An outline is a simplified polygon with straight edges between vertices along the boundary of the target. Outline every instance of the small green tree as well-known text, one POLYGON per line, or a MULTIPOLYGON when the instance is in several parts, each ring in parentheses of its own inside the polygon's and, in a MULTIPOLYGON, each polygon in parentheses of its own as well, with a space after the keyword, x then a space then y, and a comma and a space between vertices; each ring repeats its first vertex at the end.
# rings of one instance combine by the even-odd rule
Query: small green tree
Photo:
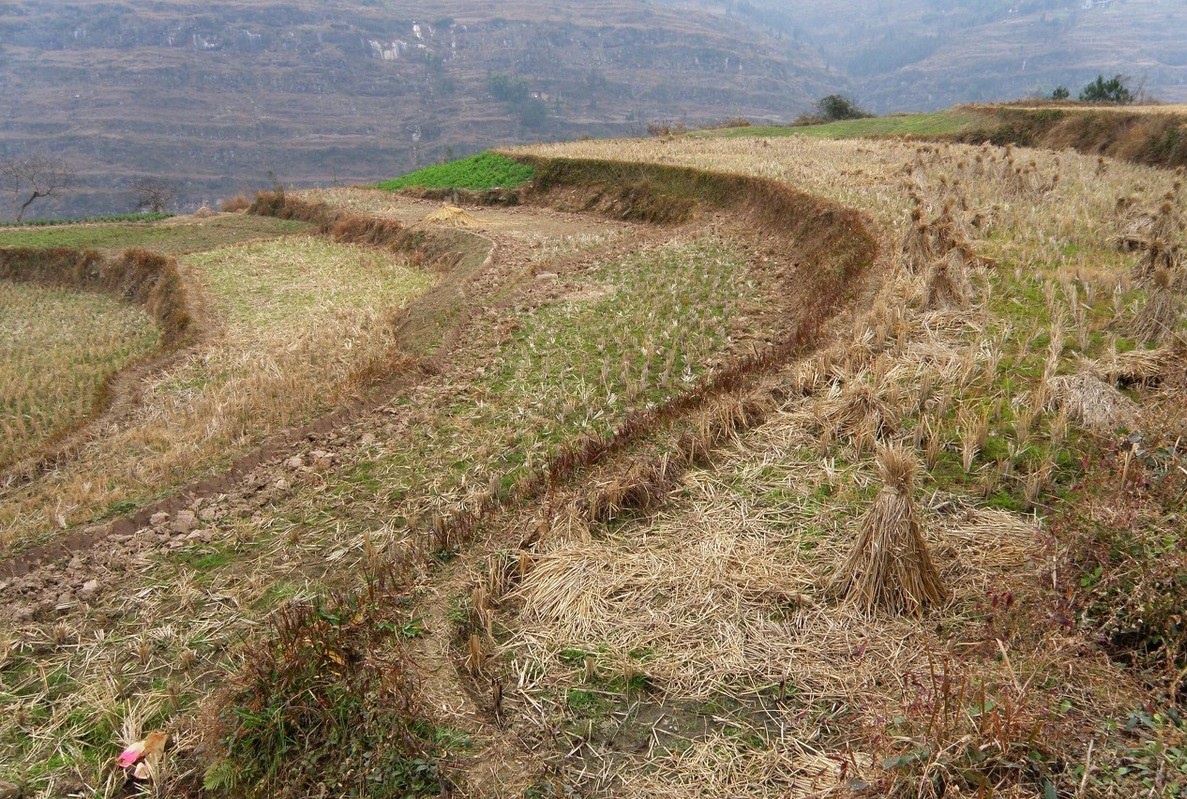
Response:
POLYGON ((872 115, 861 109, 850 99, 840 94, 832 94, 820 99, 816 104, 818 116, 826 122, 864 118, 868 118, 872 115))
POLYGON ((1051 99, 1058 101, 1067 100, 1070 96, 1070 91, 1066 86, 1060 85, 1053 90, 1051 97, 1051 99))
POLYGON ((1119 104, 1129 104, 1134 102, 1134 96, 1126 85, 1124 76, 1119 74, 1107 80, 1100 74, 1094 82, 1087 84, 1080 94, 1079 99, 1085 102, 1119 104))

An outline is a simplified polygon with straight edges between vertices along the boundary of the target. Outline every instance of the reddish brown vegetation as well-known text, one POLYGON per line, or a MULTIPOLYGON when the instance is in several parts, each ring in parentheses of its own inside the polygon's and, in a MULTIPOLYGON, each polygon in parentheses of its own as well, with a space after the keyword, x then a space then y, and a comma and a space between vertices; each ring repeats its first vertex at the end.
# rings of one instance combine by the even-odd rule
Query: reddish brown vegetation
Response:
POLYGON ((1187 119, 1173 114, 1091 110, 1025 109, 1005 107, 977 108, 989 113, 1000 122, 994 127, 970 131, 955 137, 960 142, 979 143, 987 140, 998 145, 1012 144, 1057 150, 1070 149, 1153 166, 1176 167, 1187 165, 1187 119))

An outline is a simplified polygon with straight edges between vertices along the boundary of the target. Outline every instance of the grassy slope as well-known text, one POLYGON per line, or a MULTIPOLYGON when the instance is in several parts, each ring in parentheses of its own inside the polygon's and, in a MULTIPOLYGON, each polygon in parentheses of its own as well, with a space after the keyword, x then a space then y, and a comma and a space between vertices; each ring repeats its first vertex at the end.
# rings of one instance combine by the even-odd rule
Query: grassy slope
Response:
POLYGON ((130 363, 150 354, 159 344, 159 334, 143 310, 101 294, 0 282, 0 378, 0 466, 39 446, 56 433, 86 420, 106 379, 130 363))

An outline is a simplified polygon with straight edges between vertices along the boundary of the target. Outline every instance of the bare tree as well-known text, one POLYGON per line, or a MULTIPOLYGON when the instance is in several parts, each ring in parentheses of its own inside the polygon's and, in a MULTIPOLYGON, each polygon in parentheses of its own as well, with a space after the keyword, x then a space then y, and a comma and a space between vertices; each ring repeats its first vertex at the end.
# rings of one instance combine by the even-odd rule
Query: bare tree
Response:
POLYGON ((136 201, 138 210, 145 210, 155 213, 164 212, 174 201, 178 193, 177 185, 173 182, 162 178, 141 178, 133 182, 129 188, 136 201))
POLYGON ((0 175, 13 197, 12 203, 16 222, 20 223, 29 207, 36 201, 59 196, 70 183, 74 174, 68 163, 60 157, 50 154, 32 154, 0 160, 0 175))

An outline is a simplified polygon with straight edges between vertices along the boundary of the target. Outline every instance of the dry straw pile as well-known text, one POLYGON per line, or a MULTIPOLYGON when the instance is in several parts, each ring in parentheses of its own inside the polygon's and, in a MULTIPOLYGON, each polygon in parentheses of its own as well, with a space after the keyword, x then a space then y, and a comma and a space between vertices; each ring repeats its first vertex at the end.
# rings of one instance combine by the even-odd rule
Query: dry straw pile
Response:
POLYGON ((422 221, 427 224, 432 224, 460 228, 470 228, 475 226, 477 220, 468 212, 461 208, 444 203, 440 208, 426 215, 422 221))
POLYGON ((1072 421, 1091 431, 1104 435, 1112 434, 1117 428, 1133 426, 1138 414, 1138 406, 1113 386, 1104 382, 1098 377, 1089 373, 1052 377, 1046 386, 1049 393, 1046 405, 1049 410, 1063 409, 1072 421))
POLYGON ((947 590, 931 557, 915 512, 912 491, 918 463, 914 455, 904 447, 890 446, 879 450, 877 466, 883 487, 863 520, 856 545, 835 579, 835 588, 850 601, 868 614, 878 610, 921 616, 925 607, 942 603, 947 596, 947 590))
POLYGON ((1146 301, 1135 315, 1128 330, 1136 340, 1160 345, 1175 333, 1182 315, 1184 298, 1176 289, 1174 275, 1167 269, 1159 268, 1154 271, 1149 281, 1146 301))

